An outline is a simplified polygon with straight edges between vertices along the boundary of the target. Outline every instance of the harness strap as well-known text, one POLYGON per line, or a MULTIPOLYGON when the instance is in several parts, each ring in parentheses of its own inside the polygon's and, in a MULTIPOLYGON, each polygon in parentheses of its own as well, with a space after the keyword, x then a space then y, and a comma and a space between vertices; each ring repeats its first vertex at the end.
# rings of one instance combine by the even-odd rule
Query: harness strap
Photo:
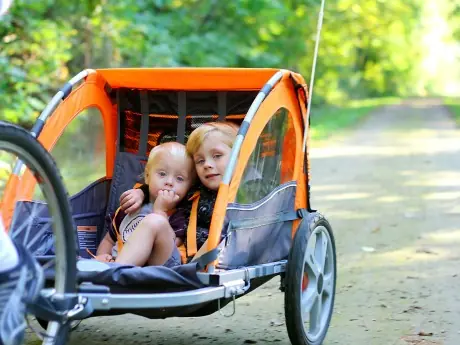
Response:
POLYGON ((186 250, 187 257, 193 257, 197 252, 196 229, 197 231, 197 219, 198 205, 200 197, 199 192, 195 192, 189 200, 193 200, 187 231, 186 239, 187 243, 186 250))
MULTIPOLYGON (((196 262, 198 270, 204 269, 208 264, 216 260, 218 256, 219 252, 219 251, 220 250, 217 248, 205 253, 198 257, 196 255, 193 259, 192 262, 196 262)), ((205 248, 206 243, 200 248, 205 248)))
POLYGON ((112 220, 112 227, 114 232, 115 232, 117 239, 117 249, 118 253, 120 253, 123 247, 123 242, 121 236, 117 227, 116 220, 118 214, 121 209, 121 207, 118 207, 116 211, 112 220))

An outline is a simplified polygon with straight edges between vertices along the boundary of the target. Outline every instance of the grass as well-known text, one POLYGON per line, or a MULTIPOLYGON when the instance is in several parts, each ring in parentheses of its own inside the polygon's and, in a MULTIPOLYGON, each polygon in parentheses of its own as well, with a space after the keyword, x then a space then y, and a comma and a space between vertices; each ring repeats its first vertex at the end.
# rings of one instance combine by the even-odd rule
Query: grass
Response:
POLYGON ((444 98, 444 103, 445 105, 449 110, 455 119, 457 124, 459 124, 460 126, 460 98, 446 97, 448 98, 444 98))
POLYGON ((350 101, 343 105, 321 107, 316 109, 312 108, 311 115, 311 140, 323 140, 335 132, 348 128, 356 124, 368 115, 375 109, 384 105, 393 104, 397 104, 401 102, 400 98, 388 97, 390 98, 380 98, 350 101))

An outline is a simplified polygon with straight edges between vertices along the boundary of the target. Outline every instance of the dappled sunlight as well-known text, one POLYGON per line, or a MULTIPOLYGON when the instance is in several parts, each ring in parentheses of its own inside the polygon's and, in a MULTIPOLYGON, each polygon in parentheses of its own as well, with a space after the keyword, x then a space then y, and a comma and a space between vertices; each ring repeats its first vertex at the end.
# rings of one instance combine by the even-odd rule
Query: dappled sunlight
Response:
POLYGON ((450 260, 452 257, 452 251, 448 248, 429 246, 420 246, 413 245, 387 251, 379 251, 378 249, 370 253, 362 252, 349 255, 345 258, 342 258, 340 266, 342 270, 347 270, 359 268, 359 267, 367 269, 366 270, 374 268, 387 268, 408 266, 417 263, 427 263, 437 261, 450 260))
POLYGON ((437 171, 428 173, 418 172, 406 176, 410 176, 415 175, 414 178, 403 183, 403 185, 408 186, 433 187, 447 187, 456 186, 460 187, 460 171, 455 171, 449 170, 441 171, 437 171))
POLYGON ((345 220, 359 220, 368 219, 373 217, 373 214, 365 212, 359 211, 355 211, 343 210, 335 209, 333 210, 329 210, 326 215, 328 219, 332 220, 336 219, 345 220))
POLYGON ((447 214, 453 215, 453 214, 457 215, 460 214, 460 205, 453 205, 455 206, 448 208, 450 209, 445 210, 444 213, 447 214))
POLYGON ((366 128, 362 133, 363 138, 357 141, 363 141, 362 145, 348 144, 357 142, 351 137, 333 141, 332 139, 327 146, 321 145, 315 146, 311 149, 310 154, 311 158, 323 158, 365 156, 409 156, 417 154, 429 154, 452 153, 459 154, 460 150, 460 133, 453 128, 439 130, 439 128, 435 129, 425 128, 410 128, 410 130, 394 130, 388 129, 382 132, 377 131, 372 128, 366 128), (373 145, 366 145, 367 140, 373 140, 373 145))
MULTIPOLYGON (((366 252, 357 246, 354 252, 347 255, 341 259, 341 269, 346 270, 362 268, 367 270, 375 268, 396 268, 401 269, 405 267, 409 268, 414 265, 418 268, 416 272, 423 272, 418 265, 425 264, 429 264, 436 261, 443 262, 443 261, 460 260, 460 254, 458 250, 460 243, 460 227, 452 229, 439 229, 435 231, 427 232, 420 236, 418 240, 413 242, 406 246, 398 248, 394 248, 400 243, 393 244, 391 249, 387 250, 378 245, 372 252, 366 252)), ((416 275, 421 276, 419 273, 416 275)))
POLYGON ((452 200, 459 199, 460 197, 460 191, 454 191, 446 192, 448 191, 444 192, 439 192, 423 194, 421 197, 425 200, 452 200))
POLYGON ((417 175, 421 172, 413 170, 412 170, 404 170, 397 173, 402 176, 410 176, 417 175))
POLYGON ((440 231, 432 233, 425 234, 424 233, 423 238, 437 243, 445 243, 449 244, 458 243, 460 244, 460 229, 455 229, 457 230, 448 230, 440 231))
POLYGON ((399 195, 388 195, 386 196, 379 197, 375 199, 376 202, 385 203, 393 203, 400 202, 407 199, 399 195))
POLYGON ((363 156, 390 156, 394 157, 401 156, 410 156, 416 154, 424 154, 454 153, 458 154, 460 151, 460 137, 454 145, 446 145, 442 144, 438 145, 428 145, 425 147, 418 145, 411 146, 405 145, 383 146, 365 147, 367 146, 350 146, 330 147, 316 148, 315 150, 311 150, 311 158, 323 158, 363 156))
POLYGON ((333 201, 350 200, 359 199, 363 199, 371 197, 371 194, 367 193, 343 193, 341 194, 333 194, 321 197, 322 200, 333 201))
POLYGON ((313 186, 315 192, 330 191, 344 190, 348 190, 349 188, 349 186, 348 185, 338 184, 331 184, 325 185, 315 184, 314 187, 313 186))

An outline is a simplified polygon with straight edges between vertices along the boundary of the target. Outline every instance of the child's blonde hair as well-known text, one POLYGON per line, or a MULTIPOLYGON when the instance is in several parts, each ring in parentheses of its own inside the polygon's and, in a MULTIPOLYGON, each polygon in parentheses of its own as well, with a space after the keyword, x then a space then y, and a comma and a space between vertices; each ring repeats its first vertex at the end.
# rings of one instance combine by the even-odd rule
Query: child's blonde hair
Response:
POLYGON ((198 150, 209 133, 217 131, 224 134, 224 143, 232 148, 234 142, 238 132, 239 127, 237 125, 230 122, 211 122, 202 125, 194 130, 190 135, 186 145, 186 149, 189 155, 193 156, 198 150))
POLYGON ((191 156, 187 152, 185 145, 177 142, 166 142, 155 147, 151 150, 144 170, 144 178, 146 182, 148 182, 150 174, 156 163, 161 156, 162 153, 166 153, 179 158, 183 158, 184 162, 188 163, 192 181, 195 177, 195 170, 193 160, 191 156))

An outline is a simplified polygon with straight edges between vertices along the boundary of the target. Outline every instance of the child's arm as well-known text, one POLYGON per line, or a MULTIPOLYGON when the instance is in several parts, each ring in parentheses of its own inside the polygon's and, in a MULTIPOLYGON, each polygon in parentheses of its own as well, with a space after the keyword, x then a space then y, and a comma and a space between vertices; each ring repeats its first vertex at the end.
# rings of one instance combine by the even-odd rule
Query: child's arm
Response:
POLYGON ((112 249, 115 244, 108 231, 106 234, 99 245, 97 249, 96 255, 106 254, 110 254, 112 253, 112 249))
POLYGON ((142 205, 149 202, 148 193, 148 185, 146 185, 144 185, 140 188, 132 189, 128 190, 121 194, 120 199, 120 207, 126 214, 130 214, 134 213, 139 210, 142 205), (145 186, 146 186, 147 190, 147 194, 144 193, 145 186))
POLYGON ((95 258, 96 260, 106 262, 112 261, 112 255, 111 255, 114 244, 115 244, 109 233, 110 232, 107 232, 98 247, 95 258))

